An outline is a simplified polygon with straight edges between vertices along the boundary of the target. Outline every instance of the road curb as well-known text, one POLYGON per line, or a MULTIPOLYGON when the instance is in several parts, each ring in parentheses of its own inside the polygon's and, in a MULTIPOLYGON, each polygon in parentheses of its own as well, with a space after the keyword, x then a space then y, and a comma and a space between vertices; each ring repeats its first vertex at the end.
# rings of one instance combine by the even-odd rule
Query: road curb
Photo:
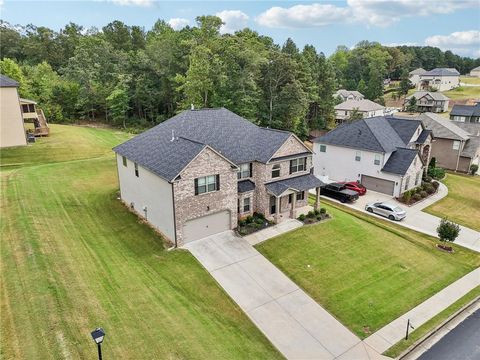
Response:
MULTIPOLYGON (((437 326, 431 331, 425 335, 399 355, 396 359, 399 360, 407 360, 409 355, 411 354, 430 339, 451 322, 472 308, 478 303, 480 302, 480 296, 478 296, 446 319, 442 323, 437 326)), ((421 355, 420 353, 417 357, 413 357, 412 359, 415 359, 421 355)), ((442 338, 439 338, 435 343, 439 341, 442 338)), ((426 348, 424 352, 428 350, 426 348)))

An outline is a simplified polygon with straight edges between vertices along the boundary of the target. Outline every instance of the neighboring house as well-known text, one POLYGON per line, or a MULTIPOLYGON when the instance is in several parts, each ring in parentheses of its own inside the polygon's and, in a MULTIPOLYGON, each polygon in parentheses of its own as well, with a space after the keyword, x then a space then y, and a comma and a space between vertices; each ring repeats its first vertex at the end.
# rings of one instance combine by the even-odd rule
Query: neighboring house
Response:
POLYGON ((23 146, 27 145, 25 129, 20 106, 20 102, 18 94, 18 83, 4 75, 0 75, 0 147, 5 148, 3 147, 23 146))
POLYGON ((409 79, 412 84, 416 87, 418 85, 420 78, 420 76, 418 75, 425 73, 426 71, 425 69, 421 68, 417 68, 409 73, 409 79))
POLYGON ((426 90, 435 89, 439 91, 447 91, 452 89, 458 87, 460 83, 459 79, 460 73, 456 69, 452 68, 435 68, 435 69, 419 74, 419 81, 417 85, 417 90, 426 90))
POLYGON ((480 77, 480 66, 479 66, 475 68, 470 71, 470 76, 475 77, 480 77))
POLYGON ((342 89, 335 91, 334 97, 338 98, 343 102, 349 100, 362 100, 364 99, 364 95, 357 91, 353 91, 342 89))
POLYGON ((430 153, 431 133, 423 127, 422 122, 391 117, 375 117, 355 121, 351 123, 341 125, 325 135, 314 140, 314 174, 318 177, 325 177, 337 181, 359 181, 368 189, 398 197, 406 191, 420 185, 425 165, 428 161, 430 153))
POLYGON ((454 171, 468 172, 471 164, 478 164, 480 153, 480 144, 479 137, 472 129, 468 131, 459 126, 460 123, 450 120, 436 114, 430 113, 424 113, 418 117, 427 129, 431 130, 434 138, 432 145, 431 157, 435 157, 437 166, 454 171))
POLYGON ((308 209, 308 190, 317 189, 317 208, 322 182, 312 174, 312 152, 293 133, 260 127, 224 108, 185 111, 114 148, 116 154, 121 196, 122 200, 143 217, 177 246, 220 232, 236 228, 238 219, 258 212, 278 222, 285 218, 296 218, 297 214, 308 209))
POLYGON ((404 108, 405 110, 408 106, 411 98, 414 97, 416 98, 416 106, 418 112, 433 112, 437 113, 441 112, 445 112, 448 110, 449 100, 451 100, 440 92, 432 92, 418 91, 413 94, 407 97, 404 102, 404 108))
POLYGON ((49 128, 45 117, 42 109, 38 108, 36 102, 32 100, 20 98, 20 103, 22 111, 22 114, 24 122, 32 122, 35 128, 34 133, 37 136, 49 136, 49 128))
POLYGON ((343 122, 344 120, 348 120, 354 111, 355 110, 363 115, 364 118, 368 118, 377 116, 381 116, 385 115, 385 107, 370 100, 366 99, 362 100, 348 100, 339 104, 334 107, 336 114, 336 118, 337 122, 343 122))
POLYGON ((456 121, 470 123, 480 123, 480 103, 476 103, 475 105, 454 105, 450 113, 450 119, 456 121))

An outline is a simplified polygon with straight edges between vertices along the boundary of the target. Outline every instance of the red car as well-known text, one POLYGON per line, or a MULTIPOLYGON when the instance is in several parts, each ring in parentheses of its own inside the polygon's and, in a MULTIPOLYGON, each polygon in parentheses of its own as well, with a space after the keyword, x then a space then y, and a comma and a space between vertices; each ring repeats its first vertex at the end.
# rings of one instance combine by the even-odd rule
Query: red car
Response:
POLYGON ((360 195, 365 195, 367 191, 367 190, 363 185, 357 182, 340 182, 340 183, 345 185, 347 189, 349 189, 355 191, 360 195))

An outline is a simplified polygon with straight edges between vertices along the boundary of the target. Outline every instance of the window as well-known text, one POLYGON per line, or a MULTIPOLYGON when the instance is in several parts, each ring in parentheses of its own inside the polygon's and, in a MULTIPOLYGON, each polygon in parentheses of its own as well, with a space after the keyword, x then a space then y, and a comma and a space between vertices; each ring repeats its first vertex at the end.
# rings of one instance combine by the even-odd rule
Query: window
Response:
POLYGON ((288 203, 291 204, 293 200, 293 194, 289 194, 288 197, 288 203))
POLYGON ((348 115, 348 111, 345 111, 345 115, 348 115))
POLYGON ((244 212, 249 212, 250 210, 250 197, 246 197, 248 198, 244 198, 243 203, 243 212, 246 213, 244 212))
POLYGON ((361 161, 361 151, 356 151, 355 157, 355 161, 361 161))
POLYGON ((29 111, 28 105, 26 104, 24 104, 23 103, 22 108, 23 113, 28 113, 29 111))
POLYGON ((295 159, 290 161, 290 174, 302 171, 305 171, 306 167, 306 157, 302 158, 295 159))
POLYGON ((302 200, 306 199, 305 198, 305 192, 303 191, 304 192, 300 192, 296 194, 296 199, 297 201, 302 200))
POLYGON ((374 163, 374 165, 380 165, 380 163, 381 159, 380 154, 375 154, 374 163))
POLYGON ((409 185, 410 180, 410 176, 407 176, 405 179, 404 191, 405 190, 407 190, 409 185))
POLYGON ((454 115, 453 120, 463 122, 465 122, 466 118, 467 117, 461 116, 455 116, 454 115))
POLYGON ((419 185, 419 181, 421 176, 421 172, 419 172, 416 174, 415 183, 416 186, 419 185))
POLYGON ((460 146, 460 141, 456 140, 454 140, 453 143, 452 147, 454 151, 455 150, 459 150, 460 146))
POLYGON ((220 179, 218 174, 216 175, 212 175, 198 178, 194 180, 195 186, 195 195, 204 194, 202 193, 212 192, 220 190, 220 179))
POLYGON ((320 145, 320 152, 326 152, 326 145, 320 145))
POLYGON ((238 179, 242 179, 249 178, 252 176, 252 163, 244 163, 246 164, 242 164, 239 166, 239 170, 237 174, 238 179))
POLYGON ((127 158, 124 156, 122 156, 122 158, 123 166, 127 167, 127 158))
POLYGON ((275 164, 274 166, 273 164, 272 171, 272 178, 275 178, 280 177, 280 164, 275 164))
POLYGON ((134 163, 134 168, 135 176, 138 177, 139 177, 139 175, 138 164, 136 163, 134 163))
POLYGON ((36 105, 32 104, 27 105, 29 106, 29 112, 35 112, 35 106, 36 105))

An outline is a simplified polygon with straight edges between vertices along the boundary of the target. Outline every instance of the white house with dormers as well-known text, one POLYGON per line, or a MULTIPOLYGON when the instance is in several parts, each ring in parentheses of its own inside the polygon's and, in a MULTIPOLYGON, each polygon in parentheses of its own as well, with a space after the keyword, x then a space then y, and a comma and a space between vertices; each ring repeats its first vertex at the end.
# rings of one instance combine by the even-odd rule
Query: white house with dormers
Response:
POLYGON ((314 173, 318 178, 327 178, 334 181, 357 181, 363 184, 367 189, 399 197, 404 192, 420 185, 424 169, 430 154, 431 132, 425 129, 421 121, 415 120, 408 120, 384 116, 358 120, 348 124, 343 124, 325 135, 315 139, 313 147, 314 153, 313 157, 314 173))

